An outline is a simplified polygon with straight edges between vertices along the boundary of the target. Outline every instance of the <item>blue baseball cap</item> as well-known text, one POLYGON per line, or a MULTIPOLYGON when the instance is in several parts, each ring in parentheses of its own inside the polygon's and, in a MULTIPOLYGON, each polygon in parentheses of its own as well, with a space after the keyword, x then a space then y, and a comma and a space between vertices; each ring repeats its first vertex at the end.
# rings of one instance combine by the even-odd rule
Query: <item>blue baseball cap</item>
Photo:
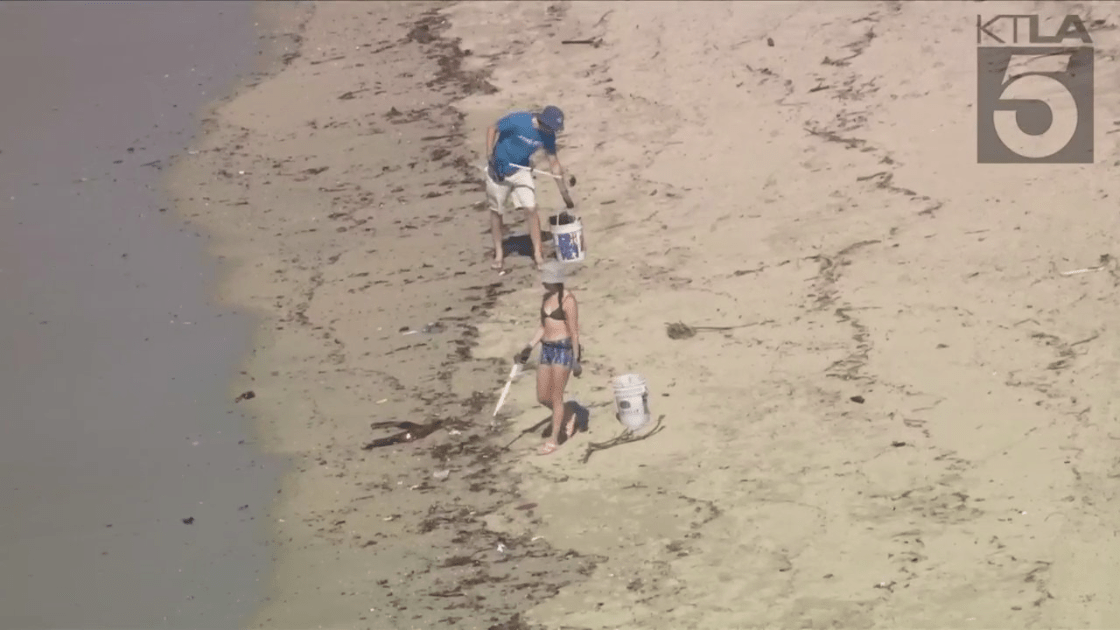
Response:
POLYGON ((538 121, 550 130, 554 132, 562 131, 564 126, 564 115, 561 109, 552 105, 545 107, 538 116, 538 121))

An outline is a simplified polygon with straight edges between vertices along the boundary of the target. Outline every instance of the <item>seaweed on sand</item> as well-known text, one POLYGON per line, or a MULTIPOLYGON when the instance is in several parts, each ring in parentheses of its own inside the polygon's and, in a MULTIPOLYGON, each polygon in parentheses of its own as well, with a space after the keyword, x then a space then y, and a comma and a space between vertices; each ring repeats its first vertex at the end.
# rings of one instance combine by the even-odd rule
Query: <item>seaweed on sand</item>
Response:
POLYGON ((375 448, 415 441, 426 437, 442 427, 444 420, 437 420, 421 425, 411 422, 380 422, 370 424, 374 430, 393 427, 403 429, 402 431, 391 436, 374 440, 362 446, 362 450, 371 450, 375 448))

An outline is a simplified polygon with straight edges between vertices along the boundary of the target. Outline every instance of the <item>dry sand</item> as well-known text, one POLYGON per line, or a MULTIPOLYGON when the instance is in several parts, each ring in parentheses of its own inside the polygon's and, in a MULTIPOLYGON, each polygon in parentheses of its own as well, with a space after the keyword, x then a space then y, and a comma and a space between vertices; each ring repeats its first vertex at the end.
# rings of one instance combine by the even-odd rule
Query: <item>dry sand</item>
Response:
MULTIPOLYGON (((1106 323, 1118 294, 1115 268, 1066 277, 1056 271, 1096 265, 1116 231, 1111 131, 1116 5, 1063 4, 1060 9, 1108 24, 1097 32, 1097 163, 1091 166, 983 166, 975 163, 975 12, 1058 14, 1058 5, 1038 3, 340 3, 318 3, 287 70, 228 105, 181 181, 205 191, 211 205, 183 204, 226 238, 219 252, 239 261, 224 297, 262 312, 265 322, 245 379, 271 449, 298 461, 276 508, 274 596, 257 621, 259 627, 402 628, 1119 627, 1116 460, 1112 405, 1120 341, 1106 323), (533 456, 545 411, 535 407, 531 373, 518 382, 496 426, 488 418, 512 355, 534 327, 539 291, 523 257, 500 282, 487 268, 487 222, 478 170, 486 124, 505 111, 548 103, 564 106, 569 121, 560 156, 580 180, 574 191, 588 233, 589 259, 570 285, 579 295, 587 368, 568 390, 591 410, 590 428, 547 459, 533 456), (606 380, 623 371, 640 371, 650 382, 657 425, 636 442, 620 441, 606 380), (443 423, 419 440, 366 450, 361 445, 390 434, 370 422, 443 423), (667 323, 738 327, 670 340, 667 323), (443 332, 402 335, 438 320, 443 332), (600 46, 560 44, 574 38, 601 38, 600 46)), ((540 182, 542 207, 560 207, 551 182, 540 182)))

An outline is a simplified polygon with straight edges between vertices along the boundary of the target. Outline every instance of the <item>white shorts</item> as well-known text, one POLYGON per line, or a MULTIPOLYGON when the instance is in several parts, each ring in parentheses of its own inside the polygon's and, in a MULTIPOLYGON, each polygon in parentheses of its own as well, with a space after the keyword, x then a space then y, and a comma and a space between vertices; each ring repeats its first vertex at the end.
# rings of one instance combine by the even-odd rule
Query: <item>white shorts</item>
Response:
POLYGON ((487 199, 490 210, 504 216, 506 211, 507 201, 512 201, 513 207, 523 209, 536 208, 535 185, 531 173, 526 170, 520 170, 508 176, 501 182, 494 182, 487 172, 486 179, 486 191, 487 199))

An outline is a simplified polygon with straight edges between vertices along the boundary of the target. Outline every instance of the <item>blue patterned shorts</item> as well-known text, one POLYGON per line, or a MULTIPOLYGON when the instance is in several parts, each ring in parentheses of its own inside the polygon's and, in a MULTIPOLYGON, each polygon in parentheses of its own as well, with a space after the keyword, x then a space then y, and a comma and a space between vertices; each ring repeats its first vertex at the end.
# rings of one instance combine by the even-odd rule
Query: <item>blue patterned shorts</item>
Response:
POLYGON ((556 341, 541 341, 542 347, 540 357, 540 365, 559 365, 567 367, 570 369, 575 365, 575 356, 572 344, 570 338, 556 341))

